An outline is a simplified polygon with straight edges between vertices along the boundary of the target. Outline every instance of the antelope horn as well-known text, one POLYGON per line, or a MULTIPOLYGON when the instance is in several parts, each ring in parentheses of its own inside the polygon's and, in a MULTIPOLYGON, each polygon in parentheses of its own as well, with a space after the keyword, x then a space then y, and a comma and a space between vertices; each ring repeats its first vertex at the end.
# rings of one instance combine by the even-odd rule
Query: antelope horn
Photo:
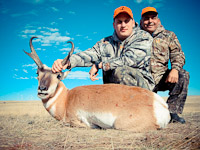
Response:
POLYGON ((38 68, 42 69, 40 68, 43 68, 43 64, 40 60, 32 44, 32 40, 35 38, 38 38, 36 37, 32 37, 30 40, 30 41, 29 45, 30 43, 31 53, 29 53, 24 50, 24 52, 28 55, 34 60, 38 67, 38 68))
POLYGON ((67 43, 71 43, 72 45, 71 51, 69 53, 63 60, 62 62, 61 62, 63 66, 68 63, 69 59, 73 53, 74 49, 74 43, 72 41, 68 41, 67 43))

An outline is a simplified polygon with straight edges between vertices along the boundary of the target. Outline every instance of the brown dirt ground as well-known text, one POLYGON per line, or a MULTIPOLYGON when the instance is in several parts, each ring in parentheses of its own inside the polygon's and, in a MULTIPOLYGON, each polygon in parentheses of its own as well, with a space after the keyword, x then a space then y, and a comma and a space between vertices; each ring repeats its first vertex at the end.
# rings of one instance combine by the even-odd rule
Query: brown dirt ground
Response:
POLYGON ((167 126, 167 128, 160 130, 143 133, 136 133, 128 131, 123 131, 108 129, 110 130, 101 130, 81 128, 73 128, 60 121, 57 121, 48 114, 44 108, 41 101, 0 101, 0 150, 11 150, 20 149, 32 150, 36 149, 47 150, 53 149, 58 150, 79 149, 86 150, 124 150, 128 149, 145 150, 176 150, 183 149, 190 150, 195 149, 200 149, 200 131, 199 127, 200 123, 200 96, 189 96, 187 99, 184 111, 182 116, 187 120, 186 124, 172 123, 167 126))

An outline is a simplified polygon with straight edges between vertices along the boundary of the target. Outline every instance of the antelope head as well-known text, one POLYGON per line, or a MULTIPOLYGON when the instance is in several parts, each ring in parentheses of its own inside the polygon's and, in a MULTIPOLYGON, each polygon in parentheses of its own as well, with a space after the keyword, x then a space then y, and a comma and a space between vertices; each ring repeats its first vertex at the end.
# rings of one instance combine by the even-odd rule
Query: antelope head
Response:
MULTIPOLYGON (((38 77, 37 76, 38 82, 38 97, 43 100, 47 100, 55 95, 56 90, 60 81, 66 78, 68 74, 71 71, 63 72, 53 73, 50 67, 47 66, 41 62, 32 44, 32 40, 38 37, 32 37, 30 40, 30 45, 31 53, 29 53, 25 51, 24 52, 32 58, 35 62, 38 67, 37 71, 38 77)), ((74 50, 74 46, 73 42, 69 41, 66 43, 71 43, 72 45, 71 51, 69 53, 63 60, 62 63, 62 65, 64 65, 68 62, 70 57, 72 54, 74 50)))

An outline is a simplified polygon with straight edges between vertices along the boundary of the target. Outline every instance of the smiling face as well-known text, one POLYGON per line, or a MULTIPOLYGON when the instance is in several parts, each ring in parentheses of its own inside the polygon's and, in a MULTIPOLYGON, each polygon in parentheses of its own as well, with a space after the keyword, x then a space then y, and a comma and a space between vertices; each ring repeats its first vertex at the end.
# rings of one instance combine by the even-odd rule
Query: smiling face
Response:
POLYGON ((124 40, 131 35, 131 34, 133 30, 134 25, 135 27, 135 22, 128 14, 124 13, 120 13, 119 16, 118 14, 114 20, 113 26, 119 39, 123 41, 124 40))
POLYGON ((157 14, 153 12, 151 12, 144 14, 142 17, 141 22, 140 22, 143 29, 151 34, 155 31, 160 23, 160 19, 159 19, 157 14))

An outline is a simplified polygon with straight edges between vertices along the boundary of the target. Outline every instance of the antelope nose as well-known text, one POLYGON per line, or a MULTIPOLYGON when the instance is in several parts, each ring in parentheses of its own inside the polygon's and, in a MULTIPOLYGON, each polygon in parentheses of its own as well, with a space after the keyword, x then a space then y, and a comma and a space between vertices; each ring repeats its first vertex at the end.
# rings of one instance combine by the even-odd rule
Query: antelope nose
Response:
POLYGON ((45 86, 39 86, 39 90, 44 91, 42 90, 47 90, 47 87, 45 86))

